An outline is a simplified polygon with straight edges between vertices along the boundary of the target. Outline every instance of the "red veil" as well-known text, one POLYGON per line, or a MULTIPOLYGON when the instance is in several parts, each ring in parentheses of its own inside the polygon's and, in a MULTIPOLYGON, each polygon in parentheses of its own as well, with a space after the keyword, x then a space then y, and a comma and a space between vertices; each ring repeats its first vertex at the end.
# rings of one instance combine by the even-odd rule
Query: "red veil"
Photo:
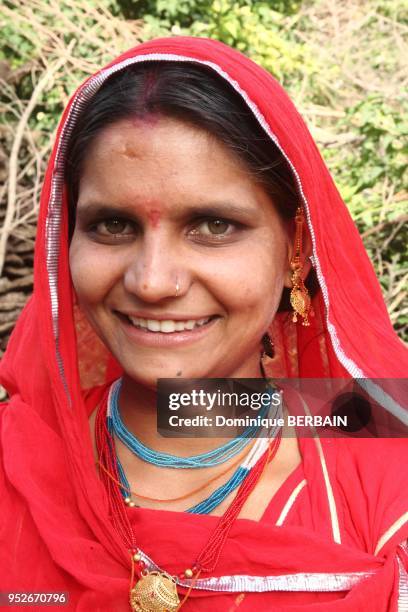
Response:
MULTIPOLYGON (((271 374, 293 377, 339 377, 396 378, 405 376, 406 350, 393 331, 375 274, 349 214, 301 117, 275 79, 240 53, 210 39, 176 38, 149 41, 127 52, 85 82, 72 97, 62 117, 43 188, 36 246, 34 293, 18 321, 0 368, 0 380, 9 392, 10 401, 1 408, 1 528, 0 591, 70 592, 69 609, 110 611, 128 610, 130 563, 128 551, 111 524, 106 494, 95 469, 88 422, 92 402, 85 402, 85 389, 118 375, 105 352, 75 309, 68 262, 67 204, 63 181, 65 148, 70 133, 82 108, 109 75, 135 62, 175 60, 205 64, 232 85, 285 156, 294 173, 302 197, 313 246, 313 260, 321 290, 314 299, 315 316, 310 327, 294 326, 285 314, 275 317, 272 333, 278 352, 279 371, 271 362, 271 374)), ((237 519, 213 576, 191 591, 185 610, 300 610, 396 610, 408 606, 407 553, 402 543, 408 536, 406 449, 405 440, 307 440, 299 441, 303 462, 278 491, 260 522, 237 519)), ((163 570, 176 574, 192 563, 214 526, 217 517, 132 508, 133 526, 142 550, 163 570)), ((407 418, 395 398, 389 398, 388 409, 400 419, 407 418)))

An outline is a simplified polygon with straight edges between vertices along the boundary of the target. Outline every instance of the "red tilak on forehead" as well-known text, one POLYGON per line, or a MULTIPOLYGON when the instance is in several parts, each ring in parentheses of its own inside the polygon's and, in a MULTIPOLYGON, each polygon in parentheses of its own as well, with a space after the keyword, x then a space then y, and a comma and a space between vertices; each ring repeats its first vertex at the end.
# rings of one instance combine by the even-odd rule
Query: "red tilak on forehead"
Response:
POLYGON ((159 225, 160 220, 161 216, 161 212, 157 209, 152 209, 147 211, 147 216, 152 227, 153 228, 157 228, 159 225))
POLYGON ((136 206, 141 217, 147 219, 147 221, 151 226, 154 229, 158 228, 160 221, 162 217, 165 212, 165 208, 161 204, 160 200, 152 198, 144 198, 141 202, 138 197, 138 201, 135 202, 136 206))

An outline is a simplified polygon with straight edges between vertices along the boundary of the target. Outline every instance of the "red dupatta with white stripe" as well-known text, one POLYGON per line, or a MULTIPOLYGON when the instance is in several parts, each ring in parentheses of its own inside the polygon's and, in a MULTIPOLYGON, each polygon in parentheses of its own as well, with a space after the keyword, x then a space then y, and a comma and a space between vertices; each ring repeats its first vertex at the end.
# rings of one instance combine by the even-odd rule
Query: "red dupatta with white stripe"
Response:
MULTIPOLYGON (((12 398, 1 410, 2 465, 0 472, 4 490, 1 500, 2 544, 0 583, 2 590, 70 591, 71 610, 128 610, 129 555, 109 519, 107 498, 95 470, 87 419, 92 405, 84 402, 84 388, 113 375, 108 354, 75 311, 68 261, 67 204, 63 181, 65 146, 82 107, 110 75, 132 63, 154 61, 196 62, 207 66, 229 82, 238 92, 290 164, 299 188, 313 245, 313 260, 321 290, 314 299, 315 316, 310 327, 294 326, 285 314, 276 316, 272 332, 277 349, 279 369, 270 372, 284 376, 397 378, 406 375, 406 351, 392 328, 375 274, 352 220, 301 117, 274 77, 239 53, 214 40, 177 37, 150 41, 130 50, 88 80, 76 91, 62 117, 42 192, 35 258, 35 284, 33 296, 21 315, 0 368, 0 380, 12 398)), ((406 551, 397 545, 408 537, 406 492, 407 478, 401 468, 408 453, 404 442, 356 441, 348 445, 308 439, 302 443, 304 478, 288 491, 281 510, 289 509, 283 522, 238 520, 226 545, 212 583, 197 584, 184 608, 194 610, 256 609, 325 610, 396 610, 403 605, 406 551), (305 491, 309 492, 301 513, 309 518, 292 522, 305 491)), ((216 517, 137 509, 131 519, 146 556, 164 570, 179 573, 201 548, 216 517)), ((407 419, 398 398, 388 397, 387 407, 398 419, 407 419)))

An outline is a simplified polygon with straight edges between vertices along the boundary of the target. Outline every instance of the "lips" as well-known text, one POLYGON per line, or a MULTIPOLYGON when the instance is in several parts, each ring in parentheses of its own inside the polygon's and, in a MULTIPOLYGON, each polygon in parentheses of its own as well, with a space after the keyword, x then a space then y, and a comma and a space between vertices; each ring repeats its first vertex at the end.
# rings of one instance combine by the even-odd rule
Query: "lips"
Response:
POLYGON ((207 328, 210 324, 221 317, 218 315, 209 315, 201 317, 195 317, 187 313, 184 319, 181 314, 175 313, 158 314, 148 313, 144 316, 142 312, 131 313, 115 310, 114 312, 122 321, 129 328, 140 334, 154 336, 152 335, 174 337, 192 333, 196 334, 203 328, 207 328))
POLYGON ((174 348, 191 344, 196 342, 210 333, 213 328, 222 317, 219 315, 213 315, 205 317, 181 319, 178 314, 173 313, 170 319, 170 313, 164 316, 158 315, 156 319, 138 316, 139 313, 126 314, 119 311, 113 311, 121 323, 122 329, 128 339, 140 346, 144 346, 152 348, 174 348))

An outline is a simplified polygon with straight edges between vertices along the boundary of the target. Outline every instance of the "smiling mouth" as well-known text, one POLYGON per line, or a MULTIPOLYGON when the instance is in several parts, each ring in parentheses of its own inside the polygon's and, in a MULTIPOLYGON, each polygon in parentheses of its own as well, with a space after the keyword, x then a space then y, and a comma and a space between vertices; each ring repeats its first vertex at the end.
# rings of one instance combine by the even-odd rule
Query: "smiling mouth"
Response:
POLYGON ((191 331, 207 325, 215 319, 220 317, 218 315, 214 315, 199 319, 191 320, 193 319, 185 320, 165 320, 147 319, 136 317, 132 317, 124 315, 127 322, 137 329, 152 333, 163 333, 168 334, 180 332, 191 331))

